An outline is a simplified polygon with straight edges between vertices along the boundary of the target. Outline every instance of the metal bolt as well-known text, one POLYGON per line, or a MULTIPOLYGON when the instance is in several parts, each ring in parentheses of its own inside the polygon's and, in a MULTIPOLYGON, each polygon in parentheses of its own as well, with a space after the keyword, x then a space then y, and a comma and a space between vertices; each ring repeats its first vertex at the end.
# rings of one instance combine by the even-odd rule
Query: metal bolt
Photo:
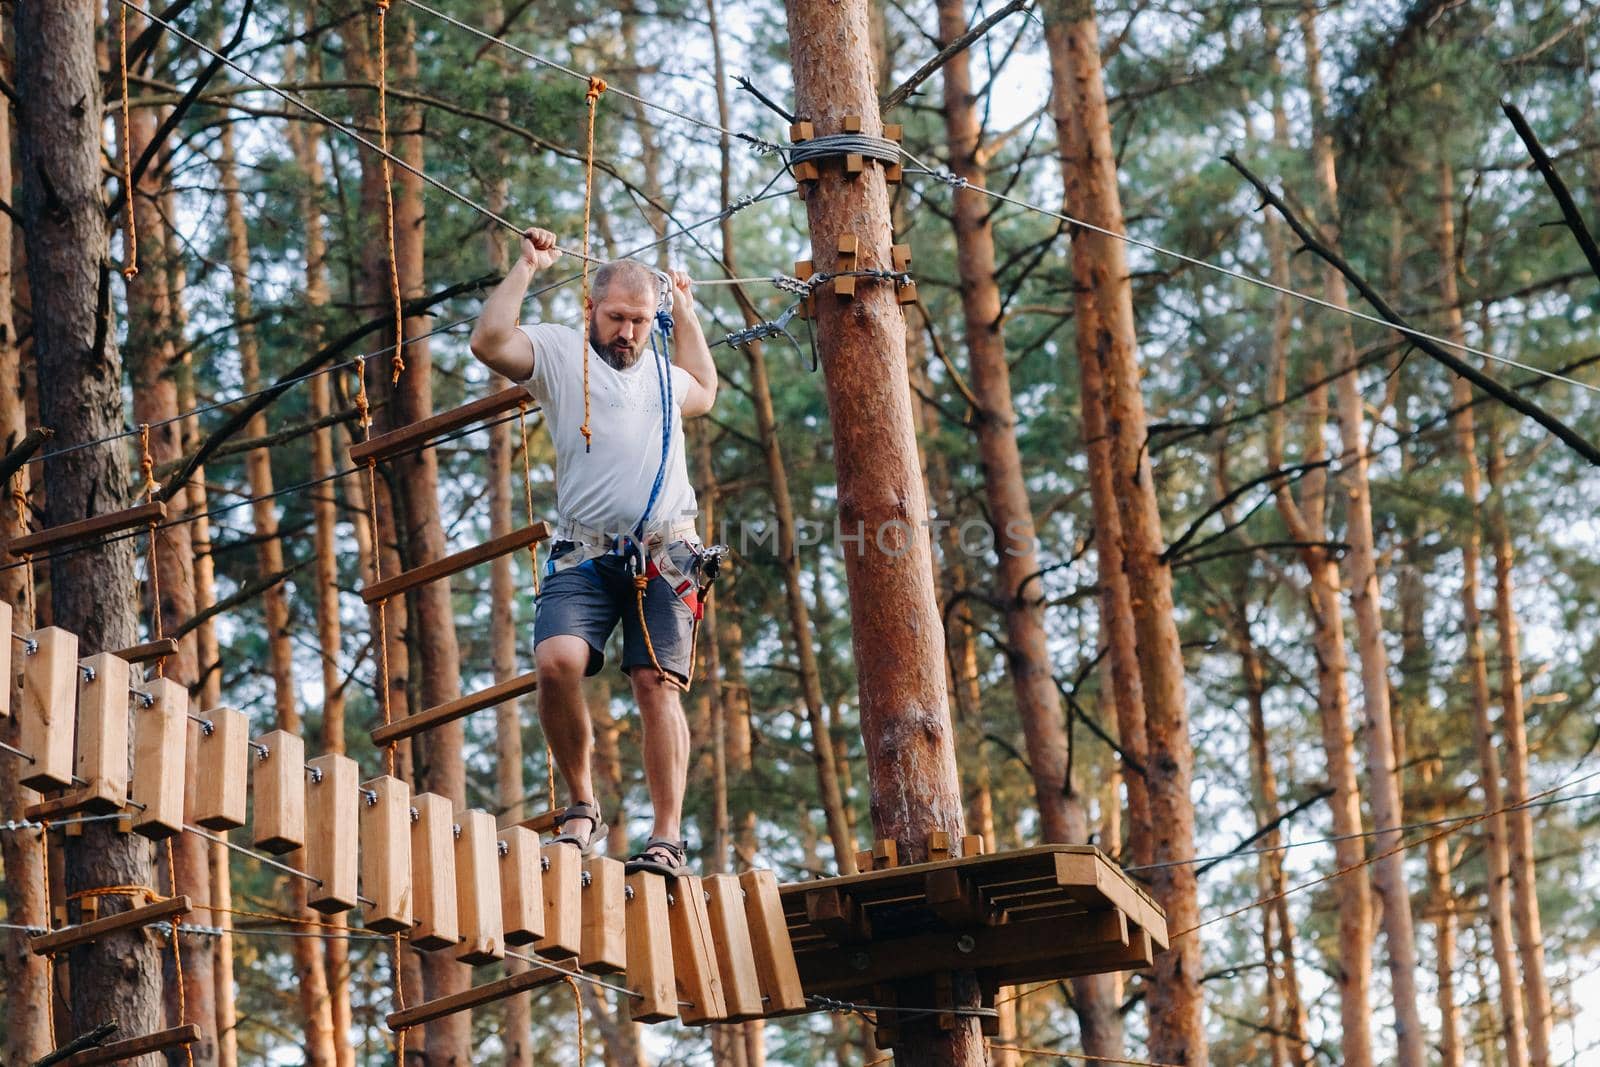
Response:
POLYGON ((580 881, 581 887, 586 888, 590 886, 592 881, 592 873, 588 870, 583 870, 580 874, 580 881))
POLYGON ((414 806, 409 808, 409 815, 411 823, 417 823, 420 819, 420 811, 414 806))
POLYGON ((462 827, 458 824, 453 824, 452 829, 453 837, 458 841, 462 833, 462 827))
POLYGON ((956 941, 956 947, 958 952, 965 954, 970 954, 975 950, 976 944, 975 938, 970 934, 961 934, 956 941))
POLYGON ((258 762, 264 762, 269 759, 271 752, 270 746, 264 745, 258 745, 258 762))
POLYGON ((310 775, 310 780, 312 784, 320 784, 323 779, 323 773, 320 768, 312 767, 307 768, 310 775))
POLYGON ((379 801, 379 794, 374 790, 369 790, 363 789, 361 792, 367 806, 372 807, 377 805, 379 801))
POLYGON ((80 665, 80 669, 85 683, 91 683, 96 680, 97 674, 93 667, 86 665, 80 665))
POLYGON ((504 840, 497 840, 497 850, 499 857, 504 858, 508 856, 510 851, 508 842, 504 840))
POLYGON ((625 885, 624 890, 624 899, 630 901, 634 898, 634 890, 632 885, 625 885))
POLYGON ((541 855, 540 860, 541 872, 547 872, 550 870, 550 862, 548 856, 541 855))

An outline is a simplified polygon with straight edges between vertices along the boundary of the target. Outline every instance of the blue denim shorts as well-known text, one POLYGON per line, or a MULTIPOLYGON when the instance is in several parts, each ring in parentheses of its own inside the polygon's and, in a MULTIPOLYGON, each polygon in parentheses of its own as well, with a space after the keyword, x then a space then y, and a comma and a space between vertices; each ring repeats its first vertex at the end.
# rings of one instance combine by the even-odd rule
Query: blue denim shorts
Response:
MULTIPOLYGON (((605 647, 620 619, 623 629, 622 673, 629 674, 637 667, 654 668, 649 649, 653 647, 658 665, 685 683, 689 682, 694 610, 675 593, 673 585, 661 575, 651 577, 645 590, 642 625, 632 576, 623 557, 607 554, 590 559, 577 566, 559 569, 545 578, 536 601, 535 646, 552 636, 571 635, 583 638, 591 649, 585 675, 595 675, 603 668, 605 647), (644 626, 648 627, 650 645, 646 644, 644 626)), ((677 541, 668 548, 669 561, 686 571, 691 568, 695 547, 677 541)), ((551 562, 558 565, 562 555, 575 549, 570 542, 558 542, 552 547, 551 562)))

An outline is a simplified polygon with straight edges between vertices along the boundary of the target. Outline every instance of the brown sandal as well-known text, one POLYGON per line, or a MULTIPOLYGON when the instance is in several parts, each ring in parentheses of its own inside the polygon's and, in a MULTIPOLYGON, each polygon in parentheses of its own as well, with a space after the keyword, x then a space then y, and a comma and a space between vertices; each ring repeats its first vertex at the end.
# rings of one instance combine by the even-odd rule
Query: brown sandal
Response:
POLYGON ((578 846, 582 855, 586 857, 590 856, 605 837, 607 829, 597 805, 586 802, 579 802, 568 806, 554 821, 559 830, 572 821, 581 819, 590 822, 590 831, 583 836, 568 832, 563 832, 552 838, 551 843, 570 843, 578 846))

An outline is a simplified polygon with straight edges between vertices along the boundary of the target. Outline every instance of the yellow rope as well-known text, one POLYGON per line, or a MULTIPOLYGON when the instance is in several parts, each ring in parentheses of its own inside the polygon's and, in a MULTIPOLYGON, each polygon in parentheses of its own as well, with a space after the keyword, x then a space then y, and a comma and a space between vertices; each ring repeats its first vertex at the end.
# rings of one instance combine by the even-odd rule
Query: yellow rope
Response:
MULTIPOLYGON (((41 857, 45 918, 45 927, 47 931, 53 929, 48 835, 49 831, 49 821, 41 821, 40 826, 41 857)), ((54 1004, 56 993, 56 985, 54 971, 53 954, 45 953, 45 959, 47 974, 47 1000, 46 1011, 49 1029, 50 1045, 52 1049, 58 1047, 54 1016, 54 1004)))
MULTIPOLYGON (((179 923, 175 917, 170 924, 171 936, 171 945, 173 953, 178 996, 178 1025, 183 1026, 186 1022, 186 996, 184 986, 184 977, 179 932, 179 923)), ((169 874, 169 887, 173 896, 177 895, 178 886, 176 879, 173 838, 169 837, 166 843, 166 851, 169 874)), ((185 1043, 184 1048, 189 1067, 193 1067, 193 1057, 192 1044, 185 1043)))
POLYGON ((120 102, 123 138, 122 151, 124 167, 125 223, 128 262, 122 272, 126 280, 131 280, 139 273, 136 222, 134 214, 134 194, 132 174, 132 149, 129 110, 129 76, 127 52, 127 4, 121 4, 120 8, 119 43, 121 98, 120 102))
POLYGON ((585 451, 589 451, 592 435, 590 427, 591 406, 589 366, 590 362, 589 325, 591 314, 590 305, 590 234, 594 161, 595 123, 598 98, 608 89, 605 80, 591 75, 586 95, 587 115, 587 132, 584 195, 584 217, 582 241, 582 354, 584 409, 584 419, 580 429, 585 441, 585 451))
POLYGON ((388 130, 387 99, 386 17, 391 0, 375 0, 378 13, 378 94, 381 164, 385 196, 386 236, 391 291, 394 315, 394 347, 391 359, 391 383, 397 383, 405 368, 403 352, 404 336, 402 301, 396 245, 394 204, 388 130))
MULTIPOLYGON (((163 634, 161 611, 158 558, 156 541, 157 533, 157 523, 153 518, 148 526, 147 561, 151 591, 150 629, 152 640, 161 641, 163 634)), ((140 425, 141 471, 144 481, 143 491, 148 502, 153 502, 158 484, 153 473, 154 465, 149 446, 150 436, 150 425, 145 423, 140 425)), ((157 677, 164 677, 164 658, 157 658, 155 664, 157 677)))

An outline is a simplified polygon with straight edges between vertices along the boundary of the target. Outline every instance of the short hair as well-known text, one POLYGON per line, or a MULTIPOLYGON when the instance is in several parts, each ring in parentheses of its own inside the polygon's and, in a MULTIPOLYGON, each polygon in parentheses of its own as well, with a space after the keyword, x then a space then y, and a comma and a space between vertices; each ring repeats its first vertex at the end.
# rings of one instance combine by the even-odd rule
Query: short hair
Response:
POLYGON ((613 284, 617 283, 647 291, 654 298, 657 291, 657 277, 653 269, 636 260, 624 258, 606 262, 596 270, 591 290, 591 300, 597 304, 607 296, 613 284))

